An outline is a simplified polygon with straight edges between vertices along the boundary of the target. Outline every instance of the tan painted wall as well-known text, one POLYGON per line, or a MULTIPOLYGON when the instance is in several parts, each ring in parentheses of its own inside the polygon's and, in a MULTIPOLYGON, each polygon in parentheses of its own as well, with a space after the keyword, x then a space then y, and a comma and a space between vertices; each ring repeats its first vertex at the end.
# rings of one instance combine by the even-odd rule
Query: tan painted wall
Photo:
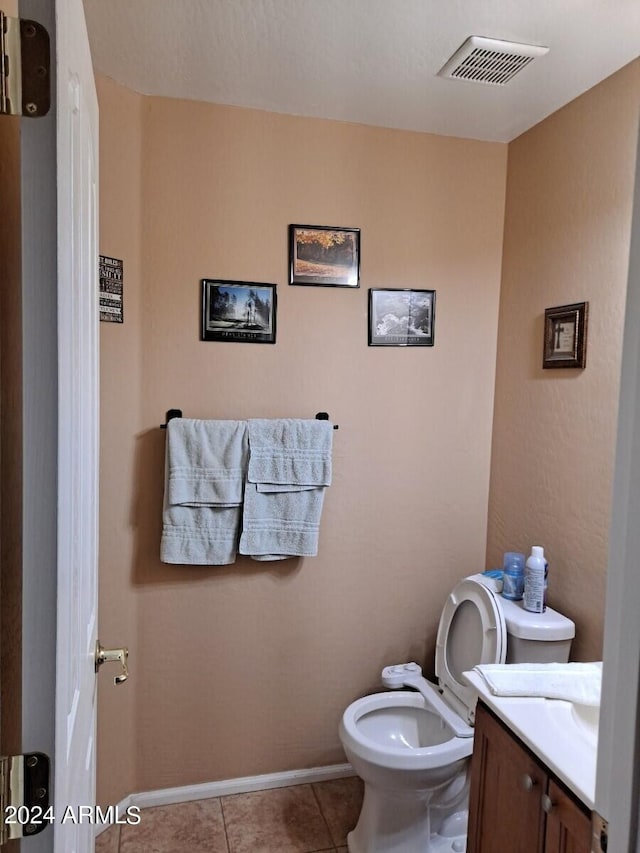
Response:
POLYGON ((140 665, 137 653, 136 601, 131 580, 135 539, 134 500, 136 435, 142 430, 141 401, 143 380, 141 370, 141 225, 142 191, 141 181, 142 133, 141 97, 98 76, 97 82, 100 105, 100 253, 123 259, 125 283, 124 324, 101 323, 101 400, 99 628, 101 641, 105 647, 129 645, 132 661, 132 681, 116 688, 113 683, 114 668, 103 667, 99 679, 98 771, 101 803, 118 802, 125 794, 136 790, 136 745, 138 737, 136 711, 136 681, 139 677, 140 665))
POLYGON ((609 524, 623 322, 628 264, 634 167, 640 97, 640 62, 635 62, 552 116, 509 145, 508 175, 495 404, 487 555, 488 563, 499 566, 503 550, 528 550, 532 544, 545 545, 550 565, 549 602, 573 618, 578 626, 573 655, 582 660, 601 658, 609 524), (583 370, 543 370, 541 366, 545 307, 589 301, 587 368, 583 370))
POLYGON ((484 567, 491 431, 506 168, 506 146, 162 99, 139 99, 101 80, 101 252, 125 258, 125 324, 103 327, 103 419, 101 613, 103 639, 130 643, 132 677, 121 696, 103 681, 100 691, 99 799, 112 801, 130 792, 343 761, 337 733, 339 719, 348 702, 377 686, 382 665, 413 658, 432 666, 433 641, 444 596, 459 577, 484 567), (230 568, 165 567, 158 559, 162 497, 164 434, 158 427, 170 407, 204 418, 307 417, 326 409, 341 429, 335 433, 334 482, 326 496, 318 558, 265 565, 241 558, 230 568), (278 338, 276 346, 199 342, 199 282, 202 276, 263 281, 278 284, 278 338), (362 228, 362 279, 360 290, 287 286, 287 225, 297 222, 362 228), (437 289, 434 349, 368 348, 367 344, 367 288, 415 287, 437 289), (139 105, 142 109, 142 183, 138 203, 139 105), (118 737, 119 707, 124 709, 125 733, 118 737))

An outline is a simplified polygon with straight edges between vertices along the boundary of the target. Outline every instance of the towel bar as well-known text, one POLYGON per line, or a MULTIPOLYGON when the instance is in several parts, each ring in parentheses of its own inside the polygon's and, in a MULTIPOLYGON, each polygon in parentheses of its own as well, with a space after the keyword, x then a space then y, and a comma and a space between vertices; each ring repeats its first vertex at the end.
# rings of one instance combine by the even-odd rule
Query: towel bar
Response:
MULTIPOLYGON (((171 409, 166 412, 166 422, 160 425, 160 429, 166 429, 168 422, 174 418, 181 418, 183 415, 182 410, 178 409, 171 409)), ((327 412, 318 412, 315 416, 316 419, 321 420, 329 420, 329 416, 327 412)), ((340 427, 337 425, 333 425, 333 429, 336 430, 340 427)))

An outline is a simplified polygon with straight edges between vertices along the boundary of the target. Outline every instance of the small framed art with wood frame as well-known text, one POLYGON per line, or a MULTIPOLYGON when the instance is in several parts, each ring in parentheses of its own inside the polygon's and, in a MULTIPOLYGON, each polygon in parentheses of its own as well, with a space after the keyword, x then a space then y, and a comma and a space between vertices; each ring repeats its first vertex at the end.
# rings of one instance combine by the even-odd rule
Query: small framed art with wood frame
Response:
POLYGON ((586 367, 588 311, 588 301, 545 309, 544 351, 543 358, 543 368, 582 368, 586 367))

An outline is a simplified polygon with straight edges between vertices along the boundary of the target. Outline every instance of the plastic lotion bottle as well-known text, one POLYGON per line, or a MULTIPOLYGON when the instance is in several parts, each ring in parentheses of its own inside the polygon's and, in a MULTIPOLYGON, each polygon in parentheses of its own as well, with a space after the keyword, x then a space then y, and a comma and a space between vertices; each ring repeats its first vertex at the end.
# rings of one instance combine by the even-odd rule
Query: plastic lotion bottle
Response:
POLYGON ((538 613, 544 612, 544 604, 545 564, 544 549, 539 546, 533 546, 529 557, 526 562, 525 571, 524 596, 523 605, 525 610, 538 613))

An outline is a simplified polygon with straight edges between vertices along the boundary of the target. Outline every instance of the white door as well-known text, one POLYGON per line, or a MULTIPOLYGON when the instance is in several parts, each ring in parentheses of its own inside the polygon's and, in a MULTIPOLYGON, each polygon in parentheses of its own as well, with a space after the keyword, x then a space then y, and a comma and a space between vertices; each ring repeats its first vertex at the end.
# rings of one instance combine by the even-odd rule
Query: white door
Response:
POLYGON ((56 720, 54 772, 55 853, 88 853, 94 849, 94 829, 89 820, 78 821, 77 807, 95 805, 96 680, 94 662, 97 633, 98 450, 98 270, 97 222, 98 180, 98 105, 81 0, 56 0, 57 72, 58 358, 58 562, 56 682, 56 720), (61 819, 70 805, 77 813, 63 824, 61 819))

